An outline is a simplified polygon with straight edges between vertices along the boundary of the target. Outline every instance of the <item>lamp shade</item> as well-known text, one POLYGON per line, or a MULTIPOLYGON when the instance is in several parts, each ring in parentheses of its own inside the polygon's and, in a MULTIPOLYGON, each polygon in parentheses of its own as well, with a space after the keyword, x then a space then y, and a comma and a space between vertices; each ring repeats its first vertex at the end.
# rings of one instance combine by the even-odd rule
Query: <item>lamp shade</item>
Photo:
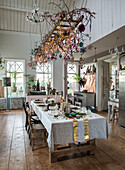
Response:
POLYGON ((11 86, 11 78, 9 77, 3 77, 2 80, 2 86, 5 87, 11 86))

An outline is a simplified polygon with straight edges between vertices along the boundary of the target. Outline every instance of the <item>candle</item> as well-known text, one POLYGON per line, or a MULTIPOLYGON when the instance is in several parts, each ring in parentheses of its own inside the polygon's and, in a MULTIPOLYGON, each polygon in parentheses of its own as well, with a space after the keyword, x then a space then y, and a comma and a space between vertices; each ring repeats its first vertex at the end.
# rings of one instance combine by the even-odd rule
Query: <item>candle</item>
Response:
POLYGON ((62 95, 60 95, 60 103, 62 99, 62 95))
POLYGON ((57 98, 57 94, 55 92, 55 100, 57 98))
POLYGON ((68 103, 68 96, 66 94, 66 103, 68 103))

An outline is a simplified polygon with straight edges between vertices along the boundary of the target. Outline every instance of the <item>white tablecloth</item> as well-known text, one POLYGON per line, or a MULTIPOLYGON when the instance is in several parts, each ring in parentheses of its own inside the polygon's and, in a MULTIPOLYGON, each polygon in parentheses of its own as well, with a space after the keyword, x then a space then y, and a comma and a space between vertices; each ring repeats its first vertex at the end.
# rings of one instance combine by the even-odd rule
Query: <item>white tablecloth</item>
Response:
MULTIPOLYGON (((74 142, 73 137, 73 120, 69 119, 66 120, 65 118, 63 119, 56 119, 52 116, 50 115, 50 111, 45 111, 40 107, 39 107, 32 101, 31 100, 31 104, 35 112, 38 116, 41 121, 45 127, 49 135, 48 134, 48 139, 47 139, 50 152, 53 152, 54 150, 54 144, 62 144, 72 143, 74 142)), ((89 114, 85 117, 89 120, 89 139, 96 139, 100 138, 103 139, 107 139, 110 132, 110 128, 107 119, 99 115, 92 113, 90 118, 89 114)), ((84 135, 84 120, 82 119, 77 119, 78 121, 78 141, 81 142, 85 142, 84 135)))

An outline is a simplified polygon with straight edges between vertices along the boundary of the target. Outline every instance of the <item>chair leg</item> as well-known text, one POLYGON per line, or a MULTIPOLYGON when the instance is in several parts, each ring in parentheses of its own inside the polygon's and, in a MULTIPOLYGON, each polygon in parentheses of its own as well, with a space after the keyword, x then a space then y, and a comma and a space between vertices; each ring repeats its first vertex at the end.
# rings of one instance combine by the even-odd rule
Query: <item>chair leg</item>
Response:
POLYGON ((28 124, 29 126, 28 121, 28 117, 26 115, 26 118, 25 127, 27 131, 28 124))
POLYGON ((31 132, 29 132, 29 139, 31 139, 31 132))
POLYGON ((113 124, 115 120, 115 113, 113 113, 113 124))

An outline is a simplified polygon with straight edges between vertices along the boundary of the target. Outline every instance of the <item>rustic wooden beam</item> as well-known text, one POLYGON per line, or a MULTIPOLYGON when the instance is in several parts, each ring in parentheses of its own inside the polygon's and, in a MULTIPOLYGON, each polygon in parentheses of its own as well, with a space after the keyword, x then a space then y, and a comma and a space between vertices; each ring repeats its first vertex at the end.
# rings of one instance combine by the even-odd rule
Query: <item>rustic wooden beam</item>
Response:
POLYGON ((63 18, 62 19, 58 21, 58 22, 54 28, 48 36, 44 43, 49 39, 55 30, 60 24, 62 22, 63 18))
MULTIPOLYGON (((49 38, 53 39, 56 37, 51 35, 55 35, 59 32, 66 31, 66 29, 61 29, 64 28, 69 28, 72 26, 70 25, 66 25, 62 24, 62 25, 60 24, 64 21, 66 21, 65 17, 64 17, 59 20, 54 28, 43 43, 46 45, 48 45, 45 43, 50 41, 48 41, 49 39, 49 38), (54 32, 57 31, 57 33, 54 32)), ((72 20, 76 22, 77 23, 71 28, 75 29, 80 22, 82 21, 83 17, 82 15, 77 21, 76 20, 72 20)), ((68 19, 70 23, 70 19, 72 22, 71 18, 68 19)))

